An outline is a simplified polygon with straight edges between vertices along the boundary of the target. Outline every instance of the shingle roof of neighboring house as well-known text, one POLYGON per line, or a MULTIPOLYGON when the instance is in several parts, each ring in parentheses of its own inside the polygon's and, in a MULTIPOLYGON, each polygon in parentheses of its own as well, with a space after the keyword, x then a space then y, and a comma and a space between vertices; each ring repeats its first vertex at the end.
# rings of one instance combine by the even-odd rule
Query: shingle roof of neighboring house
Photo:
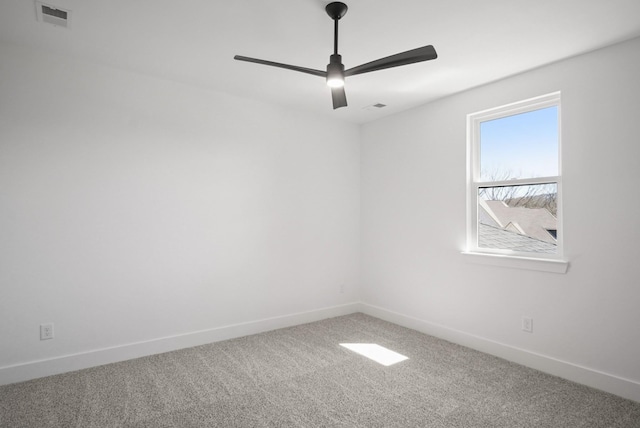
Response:
POLYGON ((546 230, 557 230, 557 219, 547 209, 543 208, 509 207, 505 202, 498 200, 480 200, 480 205, 482 209, 479 214, 480 218, 480 223, 500 227, 530 237, 553 244, 555 244, 555 238, 546 230))
POLYGON ((523 235, 512 231, 489 225, 480 223, 478 226, 478 246, 484 248, 494 248, 525 252, 542 253, 547 253, 552 254, 557 252, 557 245, 523 235))

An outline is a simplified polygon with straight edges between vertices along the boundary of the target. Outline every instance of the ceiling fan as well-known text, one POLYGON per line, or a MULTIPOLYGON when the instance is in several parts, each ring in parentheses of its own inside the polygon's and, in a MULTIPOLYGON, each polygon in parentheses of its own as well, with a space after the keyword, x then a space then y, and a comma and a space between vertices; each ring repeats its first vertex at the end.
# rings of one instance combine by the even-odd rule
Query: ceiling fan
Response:
POLYGON ((237 55, 233 59, 287 69, 326 78, 327 84, 331 88, 333 105, 334 109, 347 106, 347 102, 344 87, 344 79, 347 77, 370 72, 424 61, 436 59, 437 54, 433 46, 429 45, 390 56, 363 64, 346 70, 342 62, 342 57, 338 53, 338 22, 346 13, 348 9, 347 5, 341 2, 332 2, 327 5, 325 9, 330 18, 334 20, 334 52, 330 57, 330 61, 325 71, 264 60, 237 55))

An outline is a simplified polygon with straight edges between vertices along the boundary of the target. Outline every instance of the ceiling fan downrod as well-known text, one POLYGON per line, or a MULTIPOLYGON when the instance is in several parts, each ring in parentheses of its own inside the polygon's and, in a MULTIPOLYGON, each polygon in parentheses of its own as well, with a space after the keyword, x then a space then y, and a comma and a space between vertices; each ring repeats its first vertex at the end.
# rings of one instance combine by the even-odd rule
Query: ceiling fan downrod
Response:
POLYGON ((341 2, 333 2, 328 4, 325 8, 326 12, 333 21, 334 19, 334 54, 338 54, 338 22, 342 17, 346 15, 348 8, 346 4, 341 2))

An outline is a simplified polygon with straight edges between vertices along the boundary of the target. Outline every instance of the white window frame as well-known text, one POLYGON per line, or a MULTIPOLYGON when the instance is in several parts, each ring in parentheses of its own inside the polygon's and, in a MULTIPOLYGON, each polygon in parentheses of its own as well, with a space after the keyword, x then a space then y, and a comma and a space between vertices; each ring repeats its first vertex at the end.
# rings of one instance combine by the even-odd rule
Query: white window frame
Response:
POLYGON ((463 254, 467 255, 470 261, 485 264, 562 273, 567 271, 568 263, 564 260, 562 211, 561 128, 561 95, 559 91, 549 94, 474 113, 467 115, 467 247, 463 254), (492 187, 522 185, 552 184, 557 183, 557 235, 556 239, 557 249, 555 254, 520 252, 505 249, 485 248, 478 246, 478 197, 479 189, 483 187, 492 187), (529 178, 503 181, 481 181, 480 154, 480 127, 483 122, 546 108, 556 106, 558 113, 558 176, 529 178))

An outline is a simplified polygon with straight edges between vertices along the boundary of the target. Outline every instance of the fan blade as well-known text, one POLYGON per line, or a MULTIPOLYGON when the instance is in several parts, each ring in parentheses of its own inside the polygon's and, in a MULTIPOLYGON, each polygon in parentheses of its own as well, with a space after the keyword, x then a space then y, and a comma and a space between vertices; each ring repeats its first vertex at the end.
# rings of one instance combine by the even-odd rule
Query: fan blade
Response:
POLYGON ((338 109, 338 108, 347 106, 346 94, 344 88, 345 87, 338 87, 336 88, 331 88, 332 97, 333 105, 333 109, 338 109))
POLYGON ((360 65, 345 71, 345 76, 351 76, 394 67, 435 59, 437 58, 437 53, 432 45, 428 45, 423 47, 397 54, 360 65))
POLYGON ((234 59, 237 60, 255 63, 270 66, 287 69, 300 72, 318 76, 322 77, 326 77, 326 71, 324 71, 302 67, 291 65, 275 62, 253 58, 238 55, 234 55, 234 59))

